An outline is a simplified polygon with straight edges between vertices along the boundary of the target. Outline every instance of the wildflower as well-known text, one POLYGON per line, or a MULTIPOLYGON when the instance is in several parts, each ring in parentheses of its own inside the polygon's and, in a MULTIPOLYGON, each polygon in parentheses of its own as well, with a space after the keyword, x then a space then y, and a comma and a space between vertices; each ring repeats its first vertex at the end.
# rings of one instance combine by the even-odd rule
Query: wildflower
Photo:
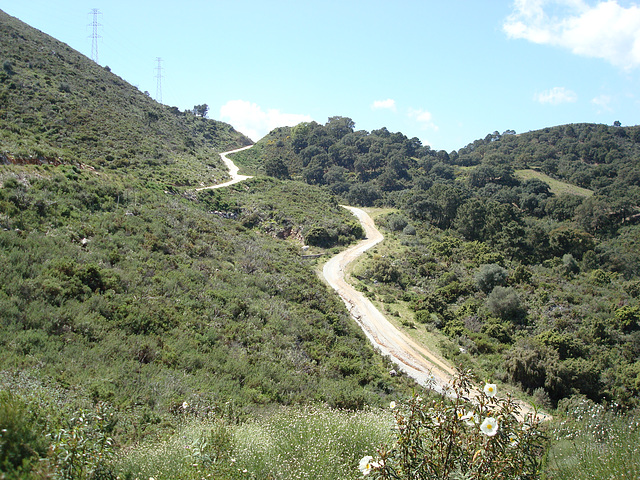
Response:
POLYGON ((468 412, 461 417, 460 416, 460 420, 464 420, 467 425, 474 425, 474 423, 478 423, 478 420, 475 415, 473 411, 466 411, 468 412))
POLYGON ((446 420, 446 416, 444 413, 440 412, 434 412, 432 415, 432 421, 435 426, 439 426, 445 422, 446 420))
POLYGON ((395 409, 396 407, 396 403, 395 401, 391 401, 390 404, 390 409, 395 409))
POLYGON ((373 457, 369 456, 365 456, 360 460, 358 469, 362 472, 363 476, 368 475, 373 469, 381 467, 381 463, 377 461, 373 461, 373 457))
POLYGON ((182 405, 182 408, 186 410, 189 406, 189 405, 185 400, 182 405))
POLYGON ((498 429, 498 423, 496 419, 492 417, 487 417, 481 424, 480 428, 483 433, 488 436, 493 436, 497 433, 498 429))
POLYGON ((487 383, 484 387, 484 392, 487 397, 492 398, 495 396, 497 391, 496 384, 491 384, 487 383))
POLYGON ((510 434, 509 439, 509 445, 512 447, 516 447, 518 444, 518 440, 516 435, 512 434, 510 434))

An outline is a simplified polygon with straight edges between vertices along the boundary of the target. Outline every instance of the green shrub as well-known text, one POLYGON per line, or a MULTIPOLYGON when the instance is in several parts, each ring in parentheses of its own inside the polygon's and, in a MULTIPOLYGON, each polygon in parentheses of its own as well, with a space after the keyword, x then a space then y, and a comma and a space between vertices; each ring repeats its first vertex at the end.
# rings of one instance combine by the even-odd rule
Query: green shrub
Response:
POLYGON ((487 264, 481 266, 480 270, 474 275, 474 283, 478 289, 486 293, 491 292, 494 287, 498 285, 504 285, 507 279, 507 271, 499 265, 495 264, 487 264))
POLYGON ((47 443, 41 428, 37 425, 35 414, 30 406, 18 397, 6 391, 0 391, 0 472, 26 471, 30 469, 29 465, 39 458, 45 455, 47 443))
POLYGON ((441 396, 429 401, 416 394, 409 402, 394 409, 395 424, 395 439, 392 444, 380 446, 376 458, 367 455, 359 462, 362 473, 376 479, 431 479, 435 480, 460 479, 488 480, 525 478, 530 479, 540 479, 541 461, 546 441, 540 427, 540 420, 535 413, 523 415, 524 419, 519 421, 519 408, 510 398, 502 399, 495 396, 496 386, 488 384, 482 389, 472 386, 469 372, 459 374, 441 396))
POLYGON ((496 286, 487 299, 487 307, 492 314, 504 320, 510 320, 516 323, 521 322, 526 315, 526 309, 522 303, 522 301, 516 291, 511 287, 504 287, 496 286))

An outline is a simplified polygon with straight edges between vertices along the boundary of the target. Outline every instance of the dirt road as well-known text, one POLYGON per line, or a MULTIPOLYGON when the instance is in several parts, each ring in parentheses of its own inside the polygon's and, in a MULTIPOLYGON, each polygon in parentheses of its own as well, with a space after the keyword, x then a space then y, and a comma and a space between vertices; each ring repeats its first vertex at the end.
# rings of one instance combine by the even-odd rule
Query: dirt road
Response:
POLYGON ((416 380, 420 384, 441 392, 442 386, 448 383, 455 370, 442 358, 417 343, 394 327, 372 303, 369 299, 346 282, 345 277, 346 266, 367 250, 383 240, 383 235, 377 230, 371 217, 361 209, 345 206, 361 221, 366 233, 366 239, 330 259, 323 267, 323 274, 326 280, 336 291, 374 346, 383 354, 388 356, 404 372, 416 380))
MULTIPOLYGON (((323 275, 328 283, 339 294, 352 316, 359 324, 370 341, 382 354, 387 356, 404 372, 422 385, 441 393, 444 386, 448 384, 455 372, 452 366, 440 356, 414 341, 391 324, 369 299, 346 282, 345 277, 346 267, 363 253, 382 241, 384 237, 377 229, 372 218, 364 211, 356 207, 344 206, 358 218, 365 230, 366 239, 331 258, 323 267, 323 275)), ((234 184, 251 177, 238 174, 238 167, 226 156, 252 147, 249 146, 220 154, 224 162, 228 166, 232 179, 225 183, 197 189, 198 190, 220 188, 234 184)), ((519 402, 522 416, 533 412, 532 407, 523 402, 519 402)), ((543 419, 552 418, 544 413, 538 414, 543 419)))
POLYGON ((229 173, 231 177, 231 180, 220 184, 205 187, 197 188, 196 191, 204 190, 209 189, 215 189, 229 186, 247 179, 252 178, 251 176, 241 175, 238 174, 239 169, 227 156, 227 155, 235 153, 251 148, 254 145, 252 145, 219 154, 227 168, 229 169, 229 173))

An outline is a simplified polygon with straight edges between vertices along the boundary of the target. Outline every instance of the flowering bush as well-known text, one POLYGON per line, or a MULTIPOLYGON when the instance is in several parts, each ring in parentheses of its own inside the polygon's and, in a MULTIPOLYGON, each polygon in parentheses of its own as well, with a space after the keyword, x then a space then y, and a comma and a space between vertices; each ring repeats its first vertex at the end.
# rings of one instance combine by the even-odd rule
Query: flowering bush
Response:
POLYGON ((358 465, 363 475, 376 479, 535 479, 539 478, 541 459, 546 440, 540 429, 540 420, 535 413, 525 415, 523 419, 519 419, 519 406, 509 397, 500 399, 496 394, 496 385, 487 383, 483 388, 472 388, 470 372, 460 372, 441 396, 427 402, 416 394, 407 404, 400 406, 394 404, 395 428, 396 438, 393 444, 378 448, 377 457, 365 456, 358 465))

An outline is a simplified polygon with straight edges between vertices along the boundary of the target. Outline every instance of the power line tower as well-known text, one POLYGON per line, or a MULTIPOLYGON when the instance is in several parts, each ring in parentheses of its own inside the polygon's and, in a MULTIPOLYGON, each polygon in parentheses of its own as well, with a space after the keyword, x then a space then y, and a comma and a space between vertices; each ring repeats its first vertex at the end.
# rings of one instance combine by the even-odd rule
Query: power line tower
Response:
POLYGON ((91 57, 94 62, 98 63, 98 39, 102 37, 98 33, 98 27, 102 25, 98 21, 98 15, 103 14, 95 7, 89 14, 93 14, 93 20, 90 25, 92 28, 92 34, 91 36, 92 40, 92 44, 91 57))
POLYGON ((156 101, 160 103, 162 103, 162 68, 161 64, 162 60, 160 57, 157 57, 156 78, 157 81, 156 86, 156 101))

